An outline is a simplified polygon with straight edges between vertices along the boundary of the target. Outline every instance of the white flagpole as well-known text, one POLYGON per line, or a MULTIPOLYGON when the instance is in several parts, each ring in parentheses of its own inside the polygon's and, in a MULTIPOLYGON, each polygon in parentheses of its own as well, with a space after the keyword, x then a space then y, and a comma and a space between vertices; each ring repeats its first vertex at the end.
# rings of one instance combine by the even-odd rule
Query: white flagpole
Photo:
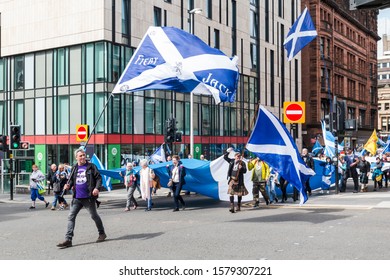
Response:
MULTIPOLYGON (((190 96, 190 148, 189 152, 193 157, 194 155, 194 125, 193 121, 194 103, 194 95, 193 91, 191 91, 190 96)), ((190 32, 193 36, 194 34, 194 14, 197 14, 202 13, 202 9, 198 8, 195 8, 187 12, 190 14, 190 32)))

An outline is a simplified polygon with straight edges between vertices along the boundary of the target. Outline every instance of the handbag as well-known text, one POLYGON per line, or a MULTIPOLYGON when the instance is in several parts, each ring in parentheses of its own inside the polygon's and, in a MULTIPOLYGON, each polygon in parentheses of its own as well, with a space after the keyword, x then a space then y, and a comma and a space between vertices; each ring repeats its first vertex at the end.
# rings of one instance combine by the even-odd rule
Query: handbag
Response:
POLYGON ((37 183, 38 193, 41 195, 45 194, 46 190, 45 189, 41 184, 37 183))

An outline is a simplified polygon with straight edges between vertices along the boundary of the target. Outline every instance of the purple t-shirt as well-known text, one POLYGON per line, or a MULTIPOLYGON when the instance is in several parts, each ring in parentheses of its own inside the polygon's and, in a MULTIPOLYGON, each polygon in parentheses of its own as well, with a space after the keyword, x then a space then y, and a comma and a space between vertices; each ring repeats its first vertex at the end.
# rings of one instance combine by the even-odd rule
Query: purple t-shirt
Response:
POLYGON ((89 198, 90 196, 88 188, 87 179, 86 174, 87 164, 80 166, 78 166, 78 168, 75 185, 76 191, 76 198, 89 198))

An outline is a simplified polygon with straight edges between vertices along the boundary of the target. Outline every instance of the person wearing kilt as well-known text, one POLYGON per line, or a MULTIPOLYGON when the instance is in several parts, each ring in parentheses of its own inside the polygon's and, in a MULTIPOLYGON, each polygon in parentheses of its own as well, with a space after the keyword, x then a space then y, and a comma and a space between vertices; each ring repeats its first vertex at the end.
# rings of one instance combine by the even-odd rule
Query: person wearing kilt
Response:
POLYGON ((360 191, 363 192, 367 192, 368 176, 369 171, 370 173, 370 164, 367 160, 366 162, 365 155, 361 156, 361 160, 359 162, 358 167, 360 171, 360 179, 361 187, 360 191))
POLYGON ((236 211, 240 211, 241 207, 241 203, 242 197, 248 194, 248 192, 244 184, 244 175, 247 171, 246 165, 244 161, 242 161, 240 152, 235 153, 234 159, 229 158, 229 153, 234 149, 229 147, 224 155, 224 159, 229 163, 228 176, 228 193, 230 196, 230 207, 229 212, 234 213, 236 211), (234 205, 234 196, 237 195, 237 207, 235 211, 234 205))

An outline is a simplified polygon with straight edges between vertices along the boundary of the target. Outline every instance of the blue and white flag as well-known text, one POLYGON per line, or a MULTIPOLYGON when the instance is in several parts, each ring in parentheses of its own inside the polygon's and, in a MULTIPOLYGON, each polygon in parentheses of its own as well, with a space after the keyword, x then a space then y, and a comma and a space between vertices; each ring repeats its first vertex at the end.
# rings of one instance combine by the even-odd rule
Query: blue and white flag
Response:
MULTIPOLYGON (((112 190, 111 179, 110 177, 105 175, 101 175, 102 179, 102 185, 109 191, 111 191, 112 190)), ((92 163, 97 166, 98 170, 105 170, 105 168, 99 159, 96 155, 97 154, 93 154, 92 158, 91 159, 91 163, 92 163)))
POLYGON ((385 147, 383 149, 382 154, 386 154, 386 153, 390 152, 390 141, 387 141, 387 143, 385 147))
POLYGON ((212 95, 217 103, 222 102, 234 102, 239 75, 237 64, 237 57, 231 59, 218 49, 212 48, 197 37, 182 30, 174 27, 149 27, 140 44, 131 59, 115 87, 112 93, 117 93, 150 89, 173 90, 179 92, 212 95))
POLYGON ((284 43, 284 47, 286 48, 288 55, 288 61, 292 60, 295 55, 303 48, 313 40, 317 35, 315 27, 307 7, 306 7, 302 13, 295 22, 291 28, 284 43))
POLYGON ((384 147, 388 144, 389 141, 385 142, 380 138, 378 137, 377 145, 381 145, 379 146, 384 147))
POLYGON ((154 164, 162 162, 166 162, 166 160, 164 148, 163 145, 165 144, 163 144, 158 148, 157 148, 155 152, 150 156, 149 160, 154 164))
POLYGON ((266 162, 287 181, 291 184, 301 193, 300 200, 301 205, 307 201, 307 196, 304 184, 315 172, 311 169, 307 167, 300 154, 294 141, 283 123, 278 119, 264 107, 260 106, 257 120, 246 147, 247 149, 266 162))
POLYGON ((322 146, 317 139, 316 141, 312 148, 312 154, 315 156, 319 156, 317 155, 323 151, 323 147, 322 146))
POLYGON ((323 133, 323 137, 325 146, 324 153, 325 155, 331 158, 335 155, 335 138, 331 132, 326 130, 325 123, 322 119, 321 121, 321 124, 323 133))

